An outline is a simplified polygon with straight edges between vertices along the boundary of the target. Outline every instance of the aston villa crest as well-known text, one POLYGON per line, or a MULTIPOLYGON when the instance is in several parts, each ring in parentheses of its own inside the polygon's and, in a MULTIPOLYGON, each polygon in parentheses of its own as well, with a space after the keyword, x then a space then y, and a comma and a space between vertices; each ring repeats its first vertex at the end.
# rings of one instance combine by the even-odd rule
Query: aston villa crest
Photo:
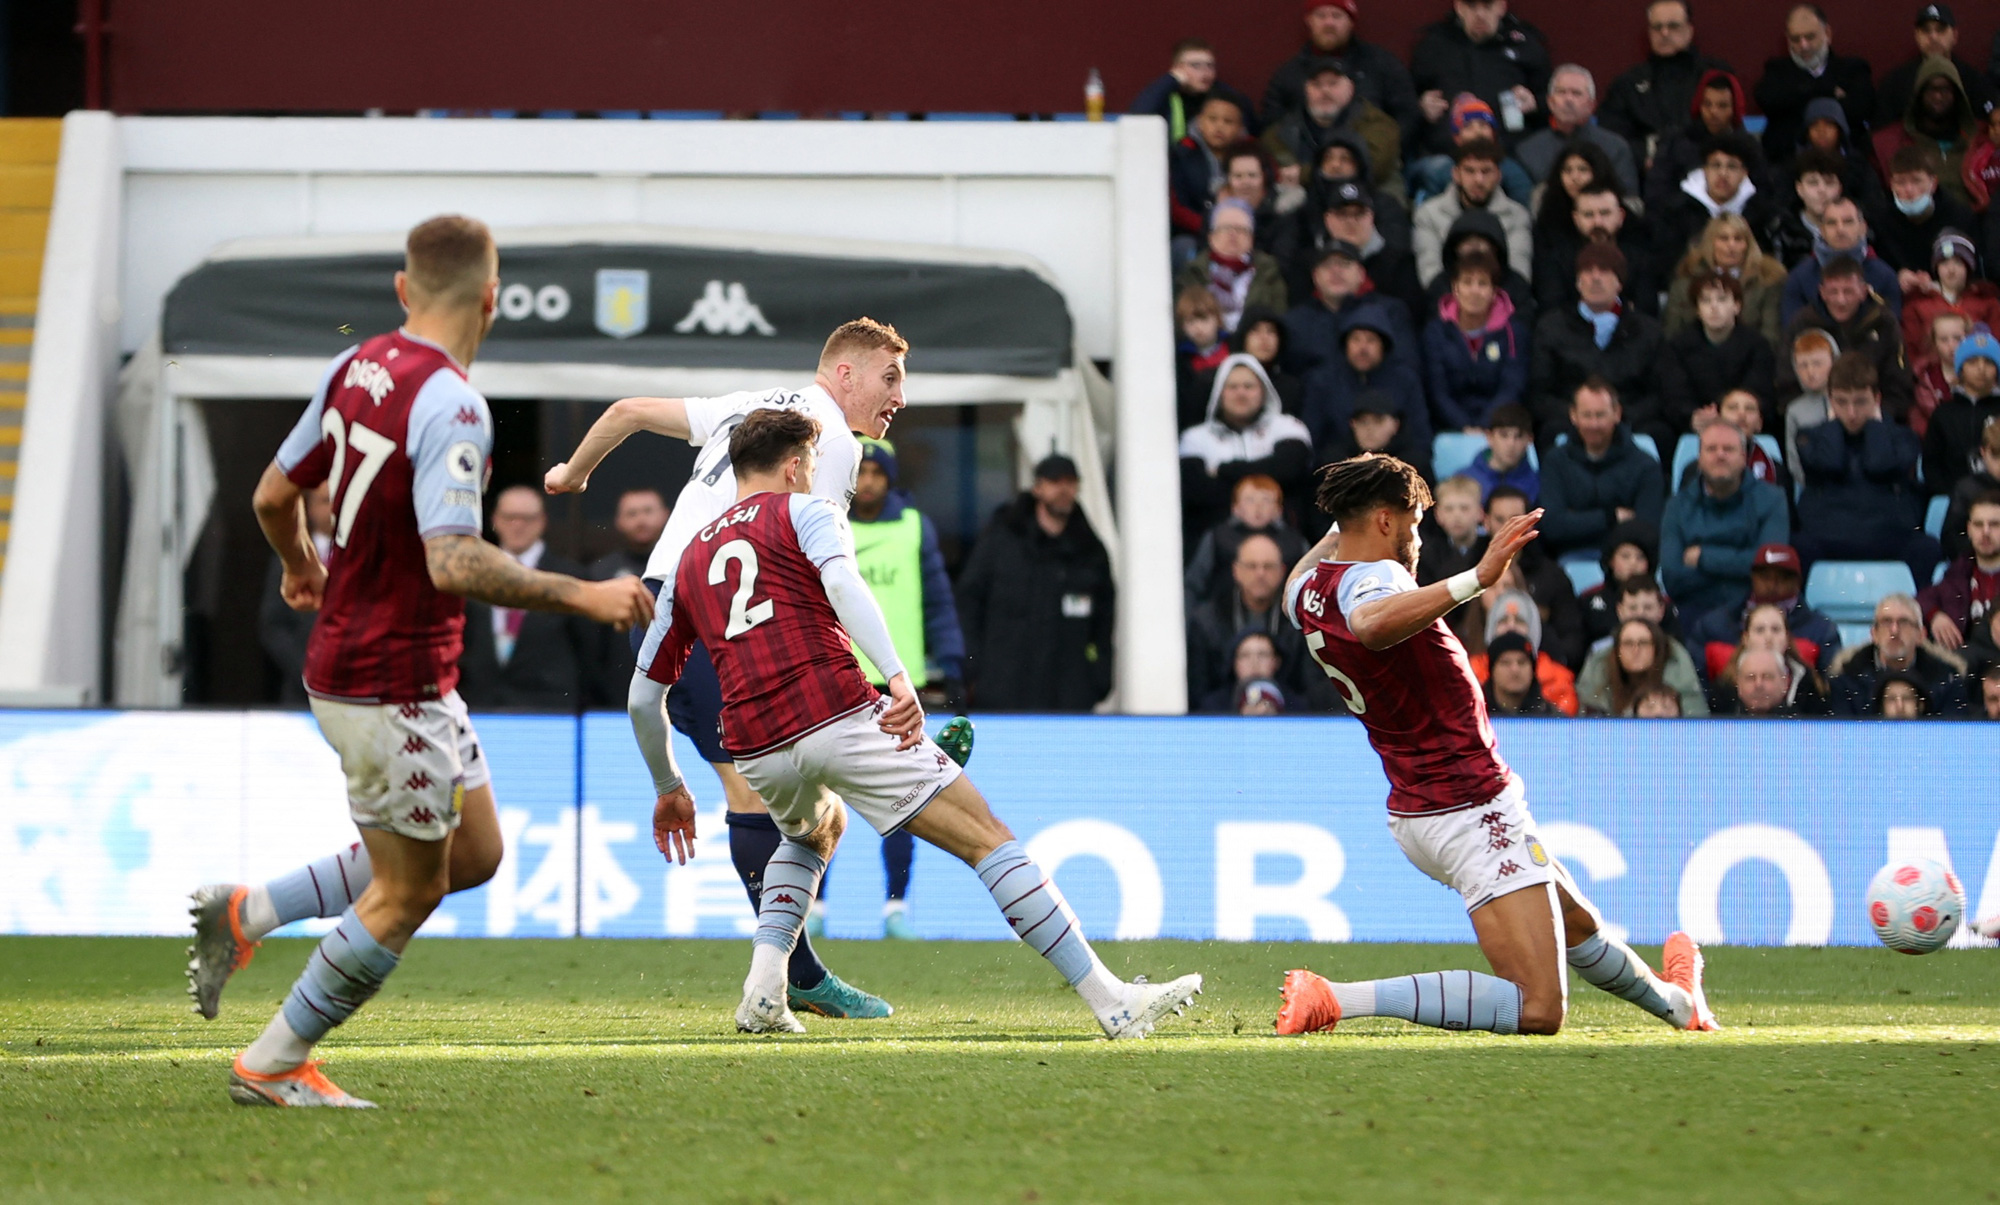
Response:
POLYGON ((596 273, 595 327, 613 338, 626 338, 645 331, 649 319, 648 298, 649 276, 647 271, 631 269, 600 269, 596 273))

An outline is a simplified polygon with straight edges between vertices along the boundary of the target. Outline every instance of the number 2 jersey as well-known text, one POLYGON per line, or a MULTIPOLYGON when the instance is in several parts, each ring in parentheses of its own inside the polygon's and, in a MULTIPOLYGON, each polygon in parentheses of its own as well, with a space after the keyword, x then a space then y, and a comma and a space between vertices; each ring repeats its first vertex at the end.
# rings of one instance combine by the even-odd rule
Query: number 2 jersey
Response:
POLYGON ((685 403, 691 444, 700 449, 692 474, 674 502, 668 522, 648 560, 643 577, 648 581, 671 582, 683 551, 700 531, 736 503, 737 488, 728 451, 730 436, 748 414, 759 409, 798 409, 821 422, 821 432, 815 446, 818 460, 813 494, 834 501, 844 515, 853 501, 861 450, 837 402, 815 383, 801 390, 781 389, 741 392, 713 398, 688 398, 685 403))
POLYGON ((429 573, 424 540, 442 534, 478 535, 482 527, 481 495, 492 449, 492 423, 487 405, 448 351, 400 330, 373 338, 337 356, 276 458, 279 469, 303 489, 327 483, 334 523, 324 599, 309 641, 303 677, 311 695, 352 704, 436 701, 456 688, 464 619, 463 600, 435 589, 429 573))
POLYGON ((740 761, 779 749, 838 719, 874 705, 879 695, 863 674, 821 579, 821 566, 854 553, 843 509, 817 495, 760 492, 736 502, 696 534, 680 559, 676 576, 661 589, 653 623, 638 656, 639 671, 668 686, 679 679, 695 639, 704 642, 723 690, 722 745, 740 761))
POLYGON ((1285 598, 1285 613, 1300 627, 1312 657, 1340 688, 1351 712, 1363 723, 1392 787, 1387 810, 1398 815, 1433 814, 1481 805, 1497 797, 1507 785, 1511 772, 1499 756, 1481 688, 1460 641, 1441 618, 1392 648, 1371 651, 1353 634, 1346 617, 1368 603, 1419 587, 1406 569, 1393 561, 1357 562, 1324 561, 1292 583, 1285 598))

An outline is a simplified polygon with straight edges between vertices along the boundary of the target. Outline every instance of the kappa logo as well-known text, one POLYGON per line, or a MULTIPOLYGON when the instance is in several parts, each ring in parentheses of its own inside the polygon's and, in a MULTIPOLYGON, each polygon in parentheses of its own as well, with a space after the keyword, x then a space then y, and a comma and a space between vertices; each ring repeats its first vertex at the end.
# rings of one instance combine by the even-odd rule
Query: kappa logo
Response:
POLYGON ((426 772, 418 771, 411 774, 403 785, 403 790, 410 791, 429 790, 436 784, 426 772))
POLYGON ((361 389, 369 395, 374 403, 379 406, 385 397, 394 387, 394 379, 384 365, 358 357, 349 361, 342 387, 361 389))
POLYGON ((935 755, 938 770, 943 771, 946 767, 949 761, 948 757, 941 752, 935 755))
POLYGON ((681 334, 691 333, 698 327, 707 334, 737 336, 753 331, 764 336, 774 336, 777 332, 768 322, 757 305, 748 298, 747 291, 743 283, 711 280, 706 284, 702 297, 694 302, 686 316, 675 325, 674 330, 681 334))
POLYGON ((407 738, 402 747, 402 752, 406 754, 419 754, 428 750, 430 746, 428 742, 418 735, 412 734, 407 738))
POLYGON ((412 824, 433 824, 436 820, 436 816, 428 807, 420 806, 410 810, 406 817, 406 822, 412 824))
POLYGON ((475 408, 468 406, 459 406, 453 421, 458 424, 474 426, 482 426, 482 420, 475 408))
POLYGON ((1495 811, 1486 813, 1480 816, 1477 823, 1483 826, 1491 827, 1502 824, 1505 816, 1502 812, 1495 811))
POLYGON ((1523 868, 1511 859, 1502 863, 1496 872, 1498 877, 1506 878, 1520 872, 1523 868))
POLYGON ((791 894, 784 892, 780 892, 772 897, 772 902, 792 905, 797 907, 798 901, 791 894))
POLYGON ((421 719, 424 713, 422 703, 404 703, 399 705, 399 713, 402 718, 409 719, 421 719))

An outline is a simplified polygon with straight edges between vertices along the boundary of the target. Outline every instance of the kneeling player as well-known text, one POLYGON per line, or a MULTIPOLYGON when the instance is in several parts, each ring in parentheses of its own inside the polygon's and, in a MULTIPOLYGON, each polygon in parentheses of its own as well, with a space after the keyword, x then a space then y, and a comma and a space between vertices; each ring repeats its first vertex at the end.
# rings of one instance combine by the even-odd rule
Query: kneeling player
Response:
POLYGON ((843 800, 883 834, 903 829, 972 865, 1017 936, 1049 960, 1092 1008, 1108 1037, 1139 1037, 1201 990, 1199 974, 1157 985, 1121 982, 1098 960, 1056 884, 1031 860, 951 758, 924 734, 922 711, 871 592, 857 571, 844 515, 833 503, 811 495, 820 423, 795 409, 751 411, 729 438, 729 458, 737 483, 737 503, 696 534, 661 596, 632 684, 630 714, 659 792, 654 836, 662 851, 684 855, 693 835, 694 804, 674 764, 665 728, 664 698, 698 639, 708 647, 723 689, 723 742, 786 836, 765 870, 751 969, 735 1019, 745 1032, 804 1032, 787 1004, 786 965, 826 865, 845 827, 843 800), (879 697, 853 658, 856 644, 889 680, 890 697, 879 697))
POLYGON ((1501 524, 1476 568, 1423 588, 1415 583, 1419 521, 1432 496, 1416 470, 1394 457, 1368 454, 1327 467, 1316 500, 1337 526, 1294 570, 1283 604, 1316 662, 1341 690, 1349 711, 1362 721, 1391 784, 1389 827, 1413 865, 1463 896, 1479 945, 1496 975, 1459 970, 1349 983, 1332 982, 1303 969, 1288 973, 1276 1029, 1286 1035, 1329 1029, 1344 1017, 1391 1016, 1439 1028, 1553 1034, 1567 1015, 1565 960, 1585 980, 1682 1029, 1715 1030, 1702 988, 1700 951, 1682 932, 1668 938, 1663 982, 1626 946, 1603 933, 1597 912, 1538 839, 1521 780, 1500 760, 1479 683, 1444 615, 1497 583, 1519 550, 1534 538, 1539 510, 1501 524))

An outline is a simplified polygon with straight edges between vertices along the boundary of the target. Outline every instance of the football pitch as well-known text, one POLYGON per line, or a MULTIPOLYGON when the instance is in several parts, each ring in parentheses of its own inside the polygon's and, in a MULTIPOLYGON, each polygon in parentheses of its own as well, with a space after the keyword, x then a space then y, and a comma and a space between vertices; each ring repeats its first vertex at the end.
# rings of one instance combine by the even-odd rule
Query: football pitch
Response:
POLYGON ((1205 972, 1209 992, 1145 1042, 1111 1044, 1043 962, 1013 943, 825 943, 829 963, 899 1006, 888 1021, 807 1020, 807 1037, 741 1037, 730 1020, 747 959, 746 942, 419 940, 381 996, 321 1048, 335 1082, 380 1104, 378 1112, 247 1110, 223 1094, 228 1058, 262 1027, 312 947, 307 940, 270 941, 229 987, 217 1022, 192 1016, 182 989, 183 943, 165 939, 0 938, 0 1199, 707 1200, 736 1202, 1402 1200, 1833 1201, 1888 1195, 1937 1203, 2000 1198, 2000 952, 1973 949, 1913 958, 1874 949, 1711 949, 1708 990, 1725 1031, 1684 1035, 1577 983, 1569 1027, 1556 1039, 1441 1033, 1374 1019, 1298 1040, 1270 1034, 1281 972, 1300 964, 1346 979, 1483 963, 1471 946, 1107 943, 1099 950, 1124 975, 1205 972))

